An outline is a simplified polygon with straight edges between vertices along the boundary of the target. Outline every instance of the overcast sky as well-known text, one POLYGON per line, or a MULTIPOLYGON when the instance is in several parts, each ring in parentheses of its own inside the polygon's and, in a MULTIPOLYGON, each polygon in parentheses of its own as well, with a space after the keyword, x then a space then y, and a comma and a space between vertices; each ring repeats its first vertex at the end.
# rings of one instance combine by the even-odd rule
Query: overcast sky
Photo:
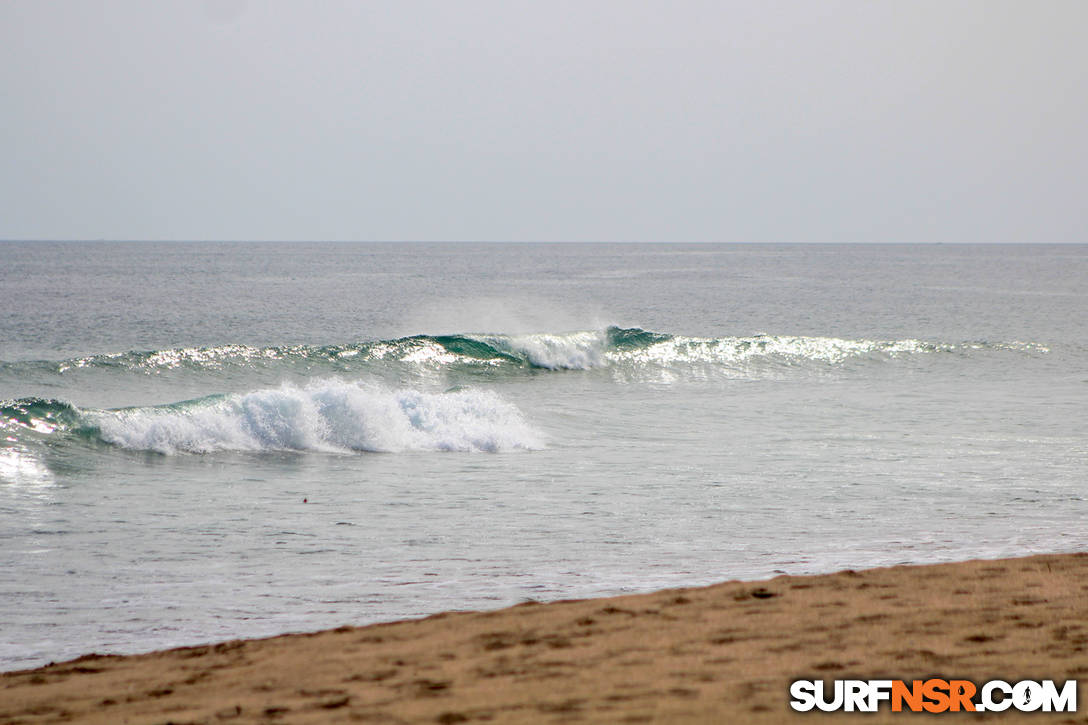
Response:
POLYGON ((89 239, 872 241, 1088 241, 1088 1, 972 0, 730 1, 519 0, 305 2, 116 0, 0 0, 0 239, 89 239))

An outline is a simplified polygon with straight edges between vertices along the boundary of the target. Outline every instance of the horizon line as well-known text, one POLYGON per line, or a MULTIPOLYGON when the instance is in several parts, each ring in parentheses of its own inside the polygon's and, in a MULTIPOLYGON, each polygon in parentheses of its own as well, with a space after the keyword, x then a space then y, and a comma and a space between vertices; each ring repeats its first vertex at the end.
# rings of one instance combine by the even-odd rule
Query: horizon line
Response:
POLYGON ((856 241, 819 241, 797 240, 788 241, 716 240, 623 240, 619 239, 575 240, 555 239, 551 240, 447 239, 356 239, 350 240, 306 239, 167 239, 133 238, 13 238, 0 238, 0 243, 140 243, 163 244, 306 244, 310 243, 333 244, 602 244, 689 244, 748 245, 883 245, 887 246, 924 245, 1060 245, 1085 245, 1088 241, 1059 240, 1055 241, 1014 241, 1002 240, 980 241, 856 241))

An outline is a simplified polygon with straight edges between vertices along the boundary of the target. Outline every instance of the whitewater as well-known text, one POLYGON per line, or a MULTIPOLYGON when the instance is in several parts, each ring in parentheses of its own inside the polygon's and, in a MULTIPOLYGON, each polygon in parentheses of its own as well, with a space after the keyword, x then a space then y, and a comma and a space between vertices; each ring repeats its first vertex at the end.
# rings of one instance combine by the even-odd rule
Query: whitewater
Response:
POLYGON ((1088 247, 1081 245, 782 245, 168 244, 0 242, 0 553, 0 666, 10 670, 91 652, 126 652, 540 600, 631 592, 743 578, 1087 548, 1085 481, 1088 464, 1088 247))

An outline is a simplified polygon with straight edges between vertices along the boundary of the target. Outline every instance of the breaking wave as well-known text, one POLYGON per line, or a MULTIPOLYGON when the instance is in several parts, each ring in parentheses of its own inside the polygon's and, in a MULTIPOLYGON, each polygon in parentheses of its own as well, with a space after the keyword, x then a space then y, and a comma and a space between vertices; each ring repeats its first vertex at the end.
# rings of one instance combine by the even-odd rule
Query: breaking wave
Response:
POLYGON ((385 452, 412 451, 476 451, 495 452, 543 447, 541 438, 526 422, 518 409, 491 392, 472 390, 431 394, 412 390, 388 390, 362 384, 333 381, 317 381, 304 387, 286 386, 240 394, 212 396, 168 405, 107 410, 79 409, 61 401, 33 398, 0 404, 0 426, 44 435, 67 433, 137 451, 152 451, 164 454, 227 451, 362 451, 385 452))
POLYGON ((663 334, 635 328, 610 327, 602 330, 516 335, 489 334, 425 335, 342 345, 257 347, 232 345, 96 355, 65 360, 0 363, 0 371, 16 373, 25 368, 60 374, 87 368, 114 369, 153 374, 176 369, 205 370, 264 367, 299 364, 310 370, 348 372, 389 363, 440 369, 499 370, 583 370, 607 367, 637 368, 694 365, 741 366, 758 362, 788 365, 806 364, 833 365, 852 360, 883 360, 926 353, 968 353, 978 350, 1009 350, 1030 353, 1047 353, 1047 347, 1032 342, 932 342, 913 339, 891 340, 844 339, 832 337, 765 335, 711 338, 663 334))

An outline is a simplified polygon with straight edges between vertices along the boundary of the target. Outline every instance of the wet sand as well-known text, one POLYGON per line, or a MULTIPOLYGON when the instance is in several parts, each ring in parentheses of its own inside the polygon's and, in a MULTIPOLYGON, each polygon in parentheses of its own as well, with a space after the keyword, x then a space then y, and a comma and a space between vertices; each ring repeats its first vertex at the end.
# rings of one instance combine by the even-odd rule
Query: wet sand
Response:
MULTIPOLYGON (((808 577, 785 576, 754 583, 737 582, 613 598, 520 605, 499 611, 445 613, 423 619, 178 649, 133 656, 88 656, 38 669, 0 674, 0 723, 349 723, 567 723, 698 723, 812 721, 904 722, 935 717, 908 713, 800 714, 789 709, 789 683, 795 679, 925 679, 932 676, 971 680, 1088 679, 1088 553, 855 571, 808 577)), ((1077 714, 1002 713, 995 719, 1042 723, 1088 722, 1088 703, 1081 685, 1077 714)), ((943 714, 939 721, 990 720, 996 714, 943 714)))

